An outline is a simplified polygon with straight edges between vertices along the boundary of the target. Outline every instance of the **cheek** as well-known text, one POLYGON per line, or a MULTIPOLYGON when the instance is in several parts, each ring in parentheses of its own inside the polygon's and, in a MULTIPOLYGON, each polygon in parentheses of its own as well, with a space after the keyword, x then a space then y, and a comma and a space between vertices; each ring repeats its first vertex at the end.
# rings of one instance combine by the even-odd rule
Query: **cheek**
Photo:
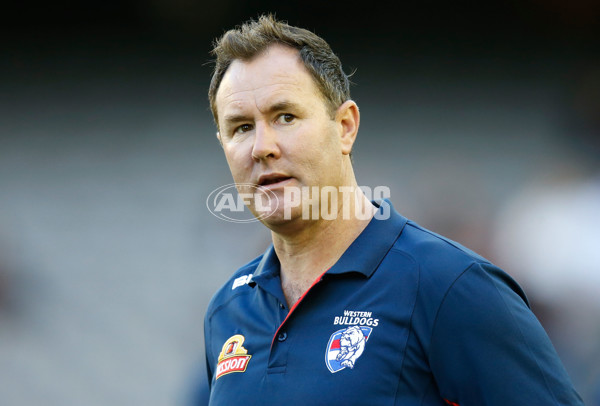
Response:
POLYGON ((341 157, 342 153, 342 146, 340 136, 335 126, 331 125, 332 126, 327 126, 322 134, 322 136, 320 144, 320 148, 322 151, 326 151, 330 158, 336 160, 341 157))
POLYGON ((292 148, 297 154, 316 161, 320 163, 324 163, 324 159, 326 155, 336 156, 338 151, 341 151, 341 144, 338 135, 331 126, 324 126, 307 132, 296 137, 296 141, 292 148))
POLYGON ((225 156, 231 173, 233 177, 236 182, 243 182, 251 168, 251 158, 247 158, 239 149, 225 149, 225 156))
POLYGON ((234 144, 224 145, 224 150, 225 156, 227 161, 231 167, 238 167, 247 166, 249 161, 251 161, 251 149, 244 143, 238 143, 234 144))

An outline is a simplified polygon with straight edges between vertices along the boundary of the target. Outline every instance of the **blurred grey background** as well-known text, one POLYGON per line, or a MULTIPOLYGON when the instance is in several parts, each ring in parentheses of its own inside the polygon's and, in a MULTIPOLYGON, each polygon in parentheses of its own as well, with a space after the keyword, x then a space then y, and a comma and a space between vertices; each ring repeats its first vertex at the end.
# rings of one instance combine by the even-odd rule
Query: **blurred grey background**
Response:
POLYGON ((209 52, 213 38, 260 12, 273 12, 280 18, 312 30, 327 39, 352 75, 353 93, 363 116, 353 160, 360 185, 390 187, 394 206, 406 216, 477 251, 499 264, 523 285, 583 398, 592 406, 600 405, 600 105, 599 3, 590 0, 558 1, 421 2, 413 3, 317 2, 221 1, 208 4, 186 0, 131 1, 30 3, 5 8, 0 69, 0 405, 184 405, 193 394, 203 360, 203 314, 212 294, 236 268, 263 252, 270 236, 260 224, 231 224, 213 217, 204 203, 210 191, 232 181, 215 135, 206 95, 211 69, 209 52))

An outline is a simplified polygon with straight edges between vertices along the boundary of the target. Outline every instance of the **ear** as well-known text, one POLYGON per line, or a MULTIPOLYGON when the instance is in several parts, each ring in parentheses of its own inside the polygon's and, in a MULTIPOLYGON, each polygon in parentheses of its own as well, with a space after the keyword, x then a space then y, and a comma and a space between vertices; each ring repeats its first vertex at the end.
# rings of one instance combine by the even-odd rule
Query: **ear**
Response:
POLYGON ((223 146, 221 135, 219 131, 217 131, 216 134, 216 136, 221 146, 223 146))
POLYGON ((357 135, 360 119, 360 113, 357 105, 353 100, 348 100, 341 105, 337 110, 335 120, 341 131, 342 154, 346 155, 350 154, 357 135))

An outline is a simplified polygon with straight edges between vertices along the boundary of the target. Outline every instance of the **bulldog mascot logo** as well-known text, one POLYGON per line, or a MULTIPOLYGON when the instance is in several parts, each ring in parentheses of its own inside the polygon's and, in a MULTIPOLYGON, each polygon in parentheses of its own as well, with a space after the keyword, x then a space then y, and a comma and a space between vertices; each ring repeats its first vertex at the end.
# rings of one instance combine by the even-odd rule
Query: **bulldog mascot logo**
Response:
POLYGON ((355 325, 335 332, 331 336, 328 343, 325 359, 328 369, 333 373, 337 372, 347 367, 353 369, 357 360, 364 351, 366 343, 373 329, 365 326, 360 327, 355 325))

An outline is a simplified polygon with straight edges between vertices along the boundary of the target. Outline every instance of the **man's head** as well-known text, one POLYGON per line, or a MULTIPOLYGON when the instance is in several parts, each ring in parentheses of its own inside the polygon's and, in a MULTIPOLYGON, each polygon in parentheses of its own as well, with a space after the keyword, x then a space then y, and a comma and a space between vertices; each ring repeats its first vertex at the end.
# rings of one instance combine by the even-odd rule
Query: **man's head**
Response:
MULTIPOLYGON (((266 224, 271 226, 284 225, 288 230, 302 212, 299 202, 309 198, 304 193, 291 203, 286 203, 290 192, 312 187, 340 191, 342 187, 356 185, 350 156, 358 129, 360 116, 356 103, 350 99, 344 100, 348 95, 348 83, 338 60, 324 41, 308 31, 283 24, 265 16, 257 22, 249 23, 236 34, 226 34, 221 41, 222 58, 211 83, 211 101, 218 128, 218 136, 238 191, 250 195, 258 191, 267 202, 266 206, 256 201, 247 202, 249 209, 266 224), (238 36, 251 29, 254 34, 244 34, 245 44, 257 42, 253 47, 234 46, 237 42, 227 36, 238 36), (268 218, 261 216, 259 207, 269 207, 272 212, 268 218), (265 30, 271 33, 268 40, 258 33, 265 30), (325 61, 315 54, 326 55, 325 61), (327 49, 312 49, 321 45, 327 49), (274 206, 273 202, 283 203, 274 206)), ((325 200, 321 204, 337 212, 335 200, 325 200)))
POLYGON ((339 106, 350 98, 350 93, 348 76, 343 72, 340 60, 332 51, 329 45, 322 38, 307 30, 291 26, 283 22, 275 20, 271 15, 263 15, 257 20, 252 20, 235 29, 227 31, 221 38, 216 41, 212 53, 217 58, 209 90, 209 100, 214 119, 219 129, 216 95, 224 75, 233 61, 238 60, 247 62, 264 52, 268 48, 278 43, 298 50, 302 62, 312 77, 329 109, 332 118, 339 106))

